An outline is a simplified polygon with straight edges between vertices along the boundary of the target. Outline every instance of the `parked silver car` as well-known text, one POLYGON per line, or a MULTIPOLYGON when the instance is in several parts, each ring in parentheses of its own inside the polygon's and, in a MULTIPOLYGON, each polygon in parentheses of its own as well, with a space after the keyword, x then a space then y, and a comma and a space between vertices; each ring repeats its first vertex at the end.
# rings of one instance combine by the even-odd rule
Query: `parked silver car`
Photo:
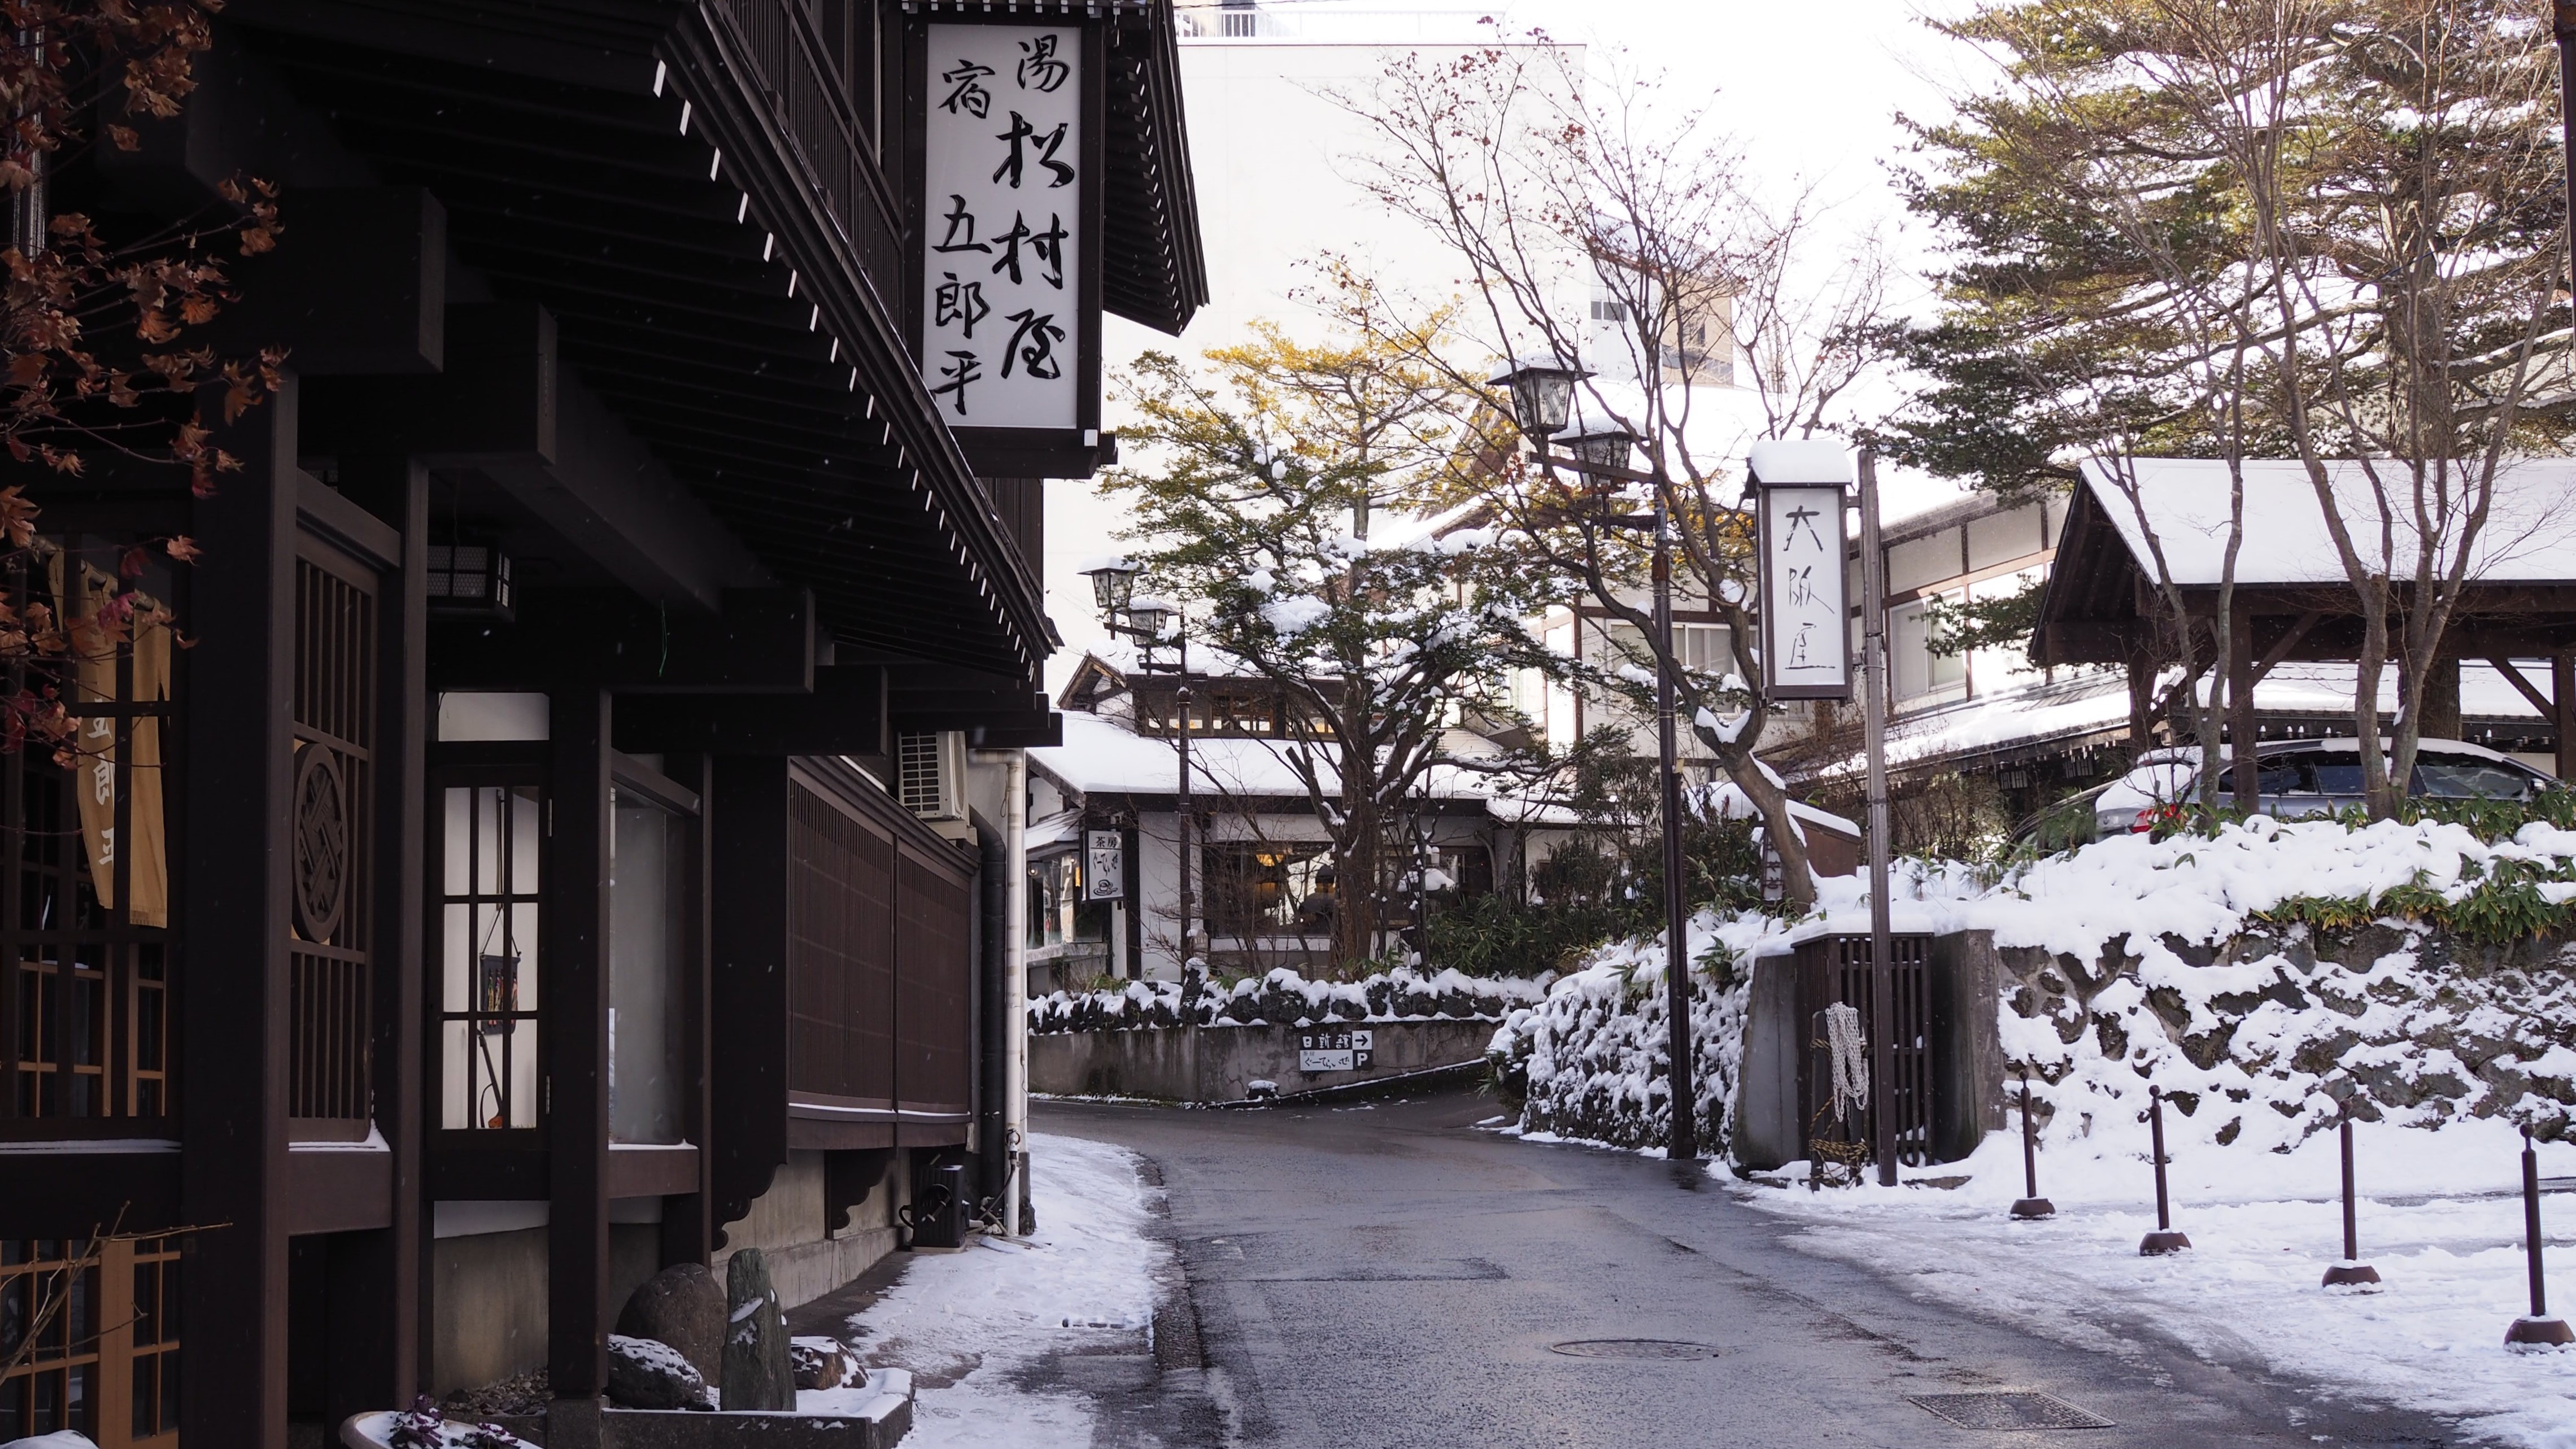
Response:
MULTIPOLYGON (((2279 819, 2331 813, 2364 802, 2358 741, 2349 739, 2263 741, 2256 748, 2261 811, 2279 819)), ((2428 739, 2421 741, 2409 793, 2434 798, 2526 800, 2557 782, 2552 776, 2486 747, 2456 740, 2428 739)), ((2092 803, 2097 836, 2141 829, 2158 806, 2197 798, 2200 753, 2195 747, 2149 751, 2126 777, 2100 789, 2092 803)), ((2222 804, 2233 800, 2235 786, 2234 767, 2223 769, 2217 786, 2222 804)))

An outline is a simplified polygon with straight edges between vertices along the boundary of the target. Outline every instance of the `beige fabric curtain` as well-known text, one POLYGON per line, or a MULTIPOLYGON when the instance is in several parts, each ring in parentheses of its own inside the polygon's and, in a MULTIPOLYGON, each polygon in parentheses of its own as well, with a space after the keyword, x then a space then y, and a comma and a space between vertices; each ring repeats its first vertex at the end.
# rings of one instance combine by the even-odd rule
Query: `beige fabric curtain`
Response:
POLYGON ((92 702, 120 702, 118 658, 131 650, 133 702, 163 702, 169 698, 173 641, 167 624, 147 624, 133 630, 130 645, 122 645, 98 623, 100 610, 120 592, 120 580, 85 562, 71 561, 57 551, 49 563, 72 658, 67 707, 77 720, 76 792, 94 889, 102 905, 112 910, 117 906, 117 858, 116 799, 121 784, 129 796, 129 876, 133 897, 126 917, 134 926, 167 927, 168 892, 160 719, 130 718, 128 736, 120 748, 115 716, 80 716, 80 704, 92 702), (66 571, 77 568, 77 581, 65 595, 66 571))

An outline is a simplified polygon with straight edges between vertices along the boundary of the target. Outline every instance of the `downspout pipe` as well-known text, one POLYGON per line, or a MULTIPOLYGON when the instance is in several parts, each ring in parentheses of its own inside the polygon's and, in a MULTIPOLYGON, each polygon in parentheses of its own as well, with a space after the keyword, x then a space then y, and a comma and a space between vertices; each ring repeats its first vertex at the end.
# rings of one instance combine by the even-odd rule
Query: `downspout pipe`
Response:
POLYGON ((1007 1045, 1006 1029, 1007 910, 1014 883, 1009 873, 1005 831, 978 810, 972 816, 979 849, 981 880, 976 1001, 977 1100, 975 1105, 977 1176, 975 1194, 990 1200, 997 1215, 1002 1210, 1009 1158, 1004 1111, 1007 1045))
POLYGON ((1002 1107, 1009 1158, 1003 1198, 1007 1231, 1015 1235, 1034 1230, 1028 1187, 1027 1074, 1028 1027, 1026 993, 1027 951, 1027 757, 1024 750, 1008 751, 1004 813, 1005 881, 1004 987, 1001 1031, 1005 1067, 1002 1107))

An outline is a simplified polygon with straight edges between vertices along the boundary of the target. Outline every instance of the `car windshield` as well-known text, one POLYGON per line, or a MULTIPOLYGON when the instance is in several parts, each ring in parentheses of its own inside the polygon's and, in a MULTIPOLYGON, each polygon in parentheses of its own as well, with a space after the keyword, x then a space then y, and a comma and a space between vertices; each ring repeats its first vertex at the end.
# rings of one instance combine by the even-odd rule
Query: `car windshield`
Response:
POLYGON ((2470 756, 2425 752, 2417 758, 2414 790, 2417 795, 2450 798, 2524 799, 2530 792, 2530 777, 2506 764, 2470 756))

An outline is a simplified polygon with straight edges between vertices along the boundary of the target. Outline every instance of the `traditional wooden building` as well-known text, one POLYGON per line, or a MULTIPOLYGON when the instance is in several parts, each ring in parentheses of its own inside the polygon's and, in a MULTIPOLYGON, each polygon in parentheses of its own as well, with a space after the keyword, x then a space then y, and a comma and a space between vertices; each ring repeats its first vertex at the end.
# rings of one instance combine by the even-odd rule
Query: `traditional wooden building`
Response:
POLYGON ((77 613, 82 563, 156 536, 191 535, 203 559, 146 575, 199 643, 128 647, 80 703, 114 744, 73 773, 31 753, 0 759, 0 972, 0 1336, 106 1233, 31 1354, 0 1338, 0 1437, 77 1427, 103 1445, 273 1446, 415 1393, 542 1367, 551 1377, 550 1445, 596 1443, 606 1330, 634 1282, 757 1241, 813 1292, 885 1247, 884 1209, 934 1162, 964 1160, 977 1196, 1003 1191, 1010 825, 992 765, 1061 734, 1037 680, 1055 636, 1041 606, 1037 479, 1082 476, 1110 451, 1098 418, 1100 312, 1177 332, 1204 298, 1167 0, 963 6, 889 0, 233 0, 181 116, 61 170, 53 204, 142 223, 194 213, 235 173, 280 183, 286 234, 219 325, 228 345, 289 348, 284 389, 220 431, 245 468, 202 499, 155 469, 33 479, 60 596, 77 613))

